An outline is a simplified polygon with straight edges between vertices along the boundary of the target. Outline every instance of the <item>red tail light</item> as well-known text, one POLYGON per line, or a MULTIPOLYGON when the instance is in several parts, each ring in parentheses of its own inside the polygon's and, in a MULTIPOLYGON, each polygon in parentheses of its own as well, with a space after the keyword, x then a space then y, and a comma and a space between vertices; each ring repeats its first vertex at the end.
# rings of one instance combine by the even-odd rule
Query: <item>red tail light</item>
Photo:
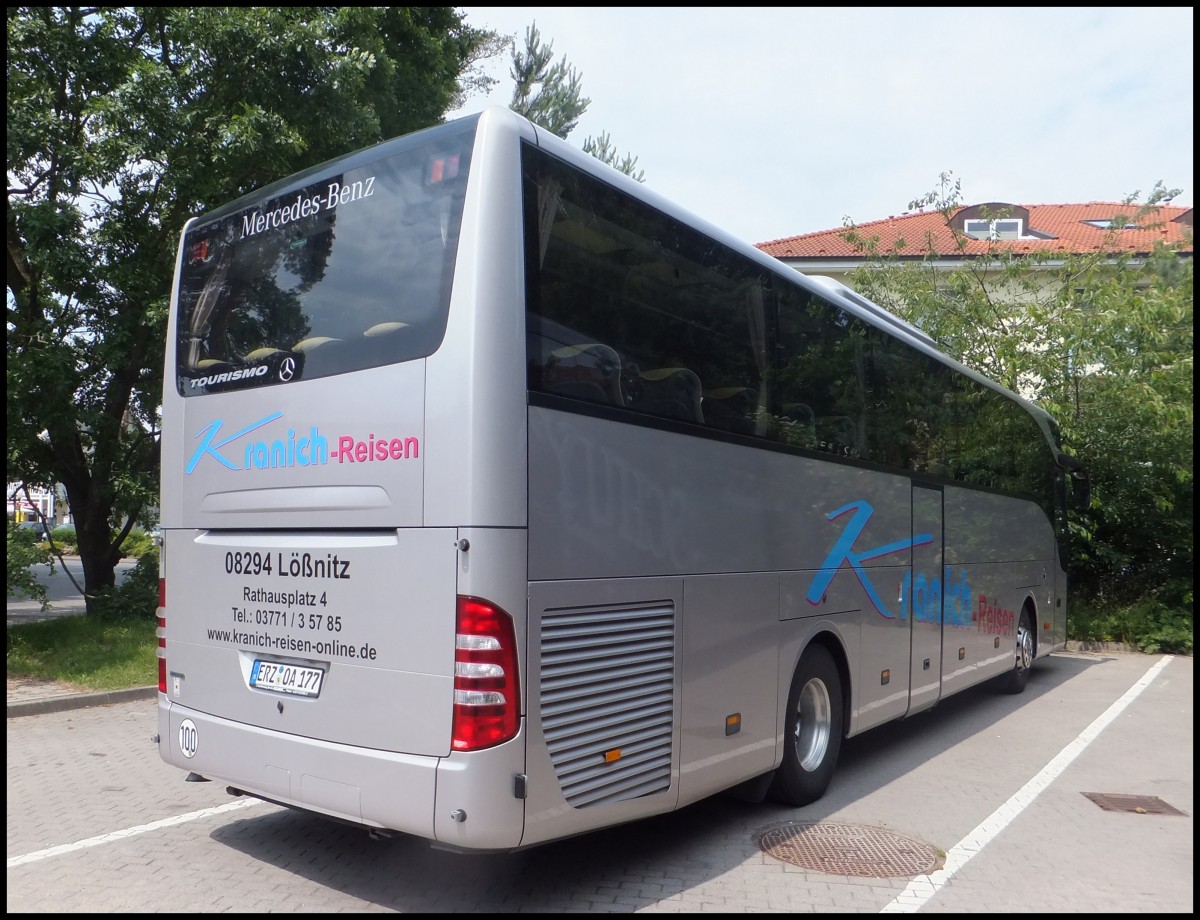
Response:
POLYGON ((481 598, 458 596, 457 603, 452 749, 456 751, 474 751, 494 746, 515 737, 519 729, 520 715, 520 693, 515 632, 511 616, 500 608, 481 598))
POLYGON ((166 619, 166 582, 164 578, 159 578, 157 622, 156 635, 158 639, 157 662, 158 692, 165 694, 167 690, 166 643, 165 631, 166 619))

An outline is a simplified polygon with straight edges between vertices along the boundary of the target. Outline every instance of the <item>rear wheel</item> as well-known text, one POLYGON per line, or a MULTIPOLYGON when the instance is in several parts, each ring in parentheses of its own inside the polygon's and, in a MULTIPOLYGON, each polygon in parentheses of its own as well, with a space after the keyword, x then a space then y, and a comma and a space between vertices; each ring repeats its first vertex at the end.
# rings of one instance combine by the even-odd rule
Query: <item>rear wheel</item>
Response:
POLYGON ((796 670, 789 695, 785 724, 783 761, 774 776, 770 796, 777 801, 794 806, 806 805, 820 798, 830 784, 840 751, 843 727, 843 692, 840 674, 830 652, 823 646, 813 645, 805 651, 796 670))
POLYGON ((1017 631, 1014 662, 1012 668, 1002 676, 999 685, 1001 692, 1017 695, 1023 691, 1028 681, 1030 671, 1033 665, 1035 649, 1032 619, 1029 609, 1027 607, 1022 610, 1017 631))

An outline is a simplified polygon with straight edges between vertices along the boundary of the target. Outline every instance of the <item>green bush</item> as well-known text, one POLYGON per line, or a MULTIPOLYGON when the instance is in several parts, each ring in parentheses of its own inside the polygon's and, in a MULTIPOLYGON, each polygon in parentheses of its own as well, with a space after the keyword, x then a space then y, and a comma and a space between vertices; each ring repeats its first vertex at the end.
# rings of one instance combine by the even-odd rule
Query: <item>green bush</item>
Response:
POLYGON ((158 547, 151 541, 150 548, 139 554, 135 567, 126 573, 120 584, 97 595, 90 606, 89 613, 108 619, 125 619, 155 621, 157 613, 159 573, 159 560, 158 547))
POLYGON ((121 545, 121 549, 123 556, 141 559, 146 553, 153 552, 157 553, 157 543, 151 535, 140 530, 133 530, 121 545))
POLYGON ((1146 598, 1124 605, 1115 604, 1093 599, 1075 602, 1068 619, 1068 635, 1070 639, 1082 642, 1106 642, 1119 643, 1153 654, 1193 654, 1193 622, 1189 591, 1187 609, 1165 602, 1159 597, 1146 598))
POLYGON ((50 533, 52 542, 59 550, 65 554, 72 553, 76 550, 77 544, 77 537, 74 525, 62 525, 52 529, 50 533))
MULTIPOLYGON (((122 556, 128 557, 139 558, 146 553, 157 548, 157 544, 153 536, 139 529, 135 529, 129 534, 121 545, 122 556)), ((78 542, 76 528, 72 525, 62 525, 51 530, 51 538, 56 550, 66 555, 72 555, 78 552, 78 542)), ((114 530, 112 537, 116 538, 117 534, 114 530)))

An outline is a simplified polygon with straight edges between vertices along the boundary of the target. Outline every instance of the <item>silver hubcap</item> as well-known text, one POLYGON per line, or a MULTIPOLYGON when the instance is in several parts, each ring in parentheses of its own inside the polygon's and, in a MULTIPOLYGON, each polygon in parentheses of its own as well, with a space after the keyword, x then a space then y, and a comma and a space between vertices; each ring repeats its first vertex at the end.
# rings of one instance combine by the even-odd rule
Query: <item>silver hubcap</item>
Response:
POLYGON ((1022 617, 1017 634, 1016 657, 1017 667, 1021 670, 1026 670, 1031 667, 1033 658, 1033 635, 1026 618, 1022 617))
POLYGON ((829 745, 832 714, 829 692, 825 684, 818 679, 810 679, 805 685, 800 695, 797 706, 798 717, 795 730, 795 751, 801 767, 807 772, 815 771, 824 760, 829 745))

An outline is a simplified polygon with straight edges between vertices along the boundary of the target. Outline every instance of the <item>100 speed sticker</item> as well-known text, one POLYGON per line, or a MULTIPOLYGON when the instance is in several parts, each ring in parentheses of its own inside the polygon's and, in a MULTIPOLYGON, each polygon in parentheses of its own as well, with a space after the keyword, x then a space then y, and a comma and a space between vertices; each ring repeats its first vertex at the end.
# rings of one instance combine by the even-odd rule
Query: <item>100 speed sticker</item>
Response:
POLYGON ((179 728, 178 737, 179 748, 182 754, 189 759, 195 756, 198 746, 198 732, 195 723, 189 718, 182 721, 179 728))

